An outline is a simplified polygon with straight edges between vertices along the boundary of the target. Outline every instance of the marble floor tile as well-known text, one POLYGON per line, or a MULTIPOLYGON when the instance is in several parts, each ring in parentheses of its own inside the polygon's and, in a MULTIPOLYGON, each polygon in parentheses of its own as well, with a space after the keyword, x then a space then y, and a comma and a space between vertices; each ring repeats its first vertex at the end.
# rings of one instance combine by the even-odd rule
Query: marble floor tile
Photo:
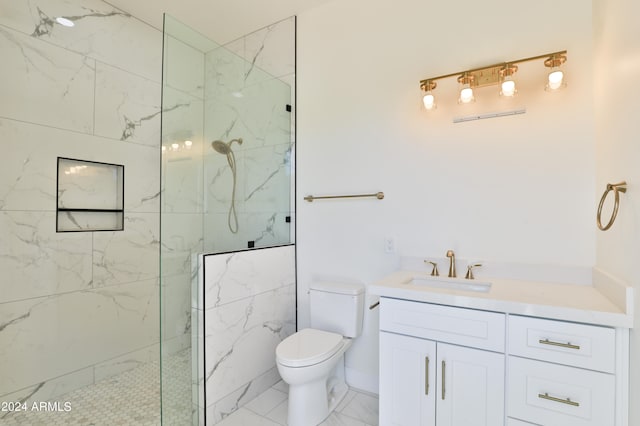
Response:
POLYGON ((266 418, 252 412, 244 408, 238 409, 234 414, 229 416, 219 423, 217 424, 220 426, 280 426, 280 424, 272 421, 266 418))
POLYGON ((258 414, 265 415, 282 403, 287 400, 288 396, 286 393, 270 388, 245 405, 246 408, 258 414))
POLYGON ((367 424, 357 419, 335 412, 334 412, 323 422, 319 426, 368 426, 367 424))
POLYGON ((289 388, 288 384, 285 382, 281 380, 273 386, 274 389, 288 394, 289 388))
POLYGON ((354 399, 357 394, 356 392, 351 389, 347 391, 347 393, 343 399, 338 405, 335 410, 336 412, 340 412, 354 399))
MULTIPOLYGON (((283 381, 279 382, 237 411, 227 417, 220 425, 228 426, 245 425, 274 425, 287 426, 288 400, 285 395, 289 388, 283 381), (257 423, 241 423, 250 419, 257 423), (284 395, 285 399, 278 403, 276 401, 284 395), (260 423, 263 419, 272 423, 260 423), (247 411, 251 412, 252 416, 248 416, 247 411), (269 410, 270 404, 274 407, 269 410), (241 418, 236 420, 236 416, 241 418)), ((344 399, 334 412, 323 422, 318 426, 378 426, 378 399, 374 396, 350 389, 344 399)))
POLYGON ((288 411, 288 399, 287 399, 272 410, 268 413, 267 413, 266 417, 273 421, 274 421, 280 425, 287 425, 288 411))
POLYGON ((378 398, 362 393, 358 393, 344 408, 340 413, 353 418, 360 419, 369 425, 378 426, 378 398))

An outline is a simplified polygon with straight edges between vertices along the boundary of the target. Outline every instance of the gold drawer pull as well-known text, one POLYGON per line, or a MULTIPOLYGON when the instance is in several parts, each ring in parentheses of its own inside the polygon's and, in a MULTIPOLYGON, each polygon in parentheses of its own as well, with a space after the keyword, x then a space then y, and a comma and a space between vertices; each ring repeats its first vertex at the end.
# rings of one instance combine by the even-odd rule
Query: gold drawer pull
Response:
POLYGON ((446 363, 443 359, 442 364, 442 383, 441 396, 442 400, 445 400, 445 375, 446 367, 446 363))
POLYGON ((565 404, 577 407, 579 407, 580 404, 577 402, 571 401, 570 398, 563 399, 551 396, 549 396, 546 392, 543 394, 538 394, 539 398, 548 400, 565 404))
POLYGON ((425 357, 425 395, 428 395, 429 393, 429 357, 425 357))
POLYGON ((573 349, 580 350, 580 346, 578 345, 574 345, 569 342, 568 343, 564 343, 551 341, 549 339, 545 339, 543 340, 539 340, 539 343, 542 344, 555 346, 573 349))

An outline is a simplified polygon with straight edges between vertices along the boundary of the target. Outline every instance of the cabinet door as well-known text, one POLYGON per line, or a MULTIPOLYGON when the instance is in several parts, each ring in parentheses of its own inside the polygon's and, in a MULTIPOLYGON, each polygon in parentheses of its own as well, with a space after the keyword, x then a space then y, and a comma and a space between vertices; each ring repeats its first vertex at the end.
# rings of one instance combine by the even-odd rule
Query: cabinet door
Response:
POLYGON ((414 426, 435 426, 436 365, 436 343, 432 341, 384 332, 380 332, 380 360, 379 413, 381 425, 414 426))
POLYGON ((487 351, 439 343, 437 347, 438 360, 437 365, 437 426, 499 426, 504 425, 504 390, 505 366, 504 355, 487 351))

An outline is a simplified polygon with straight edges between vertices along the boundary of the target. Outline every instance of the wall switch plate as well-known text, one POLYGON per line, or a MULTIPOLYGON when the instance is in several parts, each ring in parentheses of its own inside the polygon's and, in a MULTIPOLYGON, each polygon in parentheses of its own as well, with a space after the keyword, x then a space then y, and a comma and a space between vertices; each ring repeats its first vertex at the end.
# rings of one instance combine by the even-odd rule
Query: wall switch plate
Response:
POLYGON ((395 239, 392 237, 385 237, 384 240, 384 249, 385 253, 395 253, 396 249, 395 244, 395 239))

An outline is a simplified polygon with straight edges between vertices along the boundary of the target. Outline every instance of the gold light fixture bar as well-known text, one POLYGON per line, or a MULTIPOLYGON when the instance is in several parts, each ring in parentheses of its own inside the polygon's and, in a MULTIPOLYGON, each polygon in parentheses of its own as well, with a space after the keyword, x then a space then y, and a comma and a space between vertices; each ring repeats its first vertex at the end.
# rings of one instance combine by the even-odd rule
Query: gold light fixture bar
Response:
POLYGON ((516 64, 545 58, 545 66, 549 67, 554 66, 558 66, 565 62, 567 51, 563 50, 555 52, 509 61, 494 64, 487 66, 452 73, 424 79, 420 81, 420 88, 424 91, 428 91, 430 87, 435 88, 435 81, 456 76, 468 75, 473 77, 471 83, 472 87, 479 87, 497 84, 500 82, 500 71, 506 67, 512 66, 516 64))

